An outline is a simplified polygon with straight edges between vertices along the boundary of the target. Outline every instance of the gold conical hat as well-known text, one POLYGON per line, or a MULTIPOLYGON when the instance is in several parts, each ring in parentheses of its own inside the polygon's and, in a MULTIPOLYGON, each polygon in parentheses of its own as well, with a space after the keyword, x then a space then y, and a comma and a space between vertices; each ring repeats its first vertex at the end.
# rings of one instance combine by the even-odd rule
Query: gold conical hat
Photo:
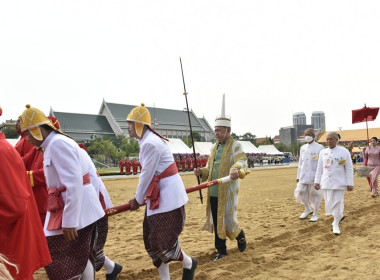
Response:
POLYGON ((25 106, 27 108, 22 114, 20 118, 20 128, 21 132, 27 131, 28 129, 31 134, 36 140, 42 141, 43 139, 40 129, 40 126, 45 124, 49 126, 53 129, 57 131, 57 130, 52 123, 50 119, 48 119, 42 111, 36 108, 32 107, 29 104, 25 106))
POLYGON ((142 133, 144 125, 149 125, 147 126, 151 127, 151 118, 149 110, 145 107, 144 103, 142 103, 141 106, 138 106, 132 109, 130 113, 128 115, 126 120, 134 122, 137 135, 138 135, 140 138, 142 133))

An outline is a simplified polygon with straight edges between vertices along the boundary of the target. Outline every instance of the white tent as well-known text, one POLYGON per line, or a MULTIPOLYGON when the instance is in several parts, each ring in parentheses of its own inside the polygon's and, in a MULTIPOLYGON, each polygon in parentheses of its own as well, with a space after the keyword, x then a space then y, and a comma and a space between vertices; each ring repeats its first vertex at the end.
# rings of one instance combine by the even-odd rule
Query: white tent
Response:
POLYGON ((249 141, 236 141, 239 142, 241 144, 243 149, 244 153, 253 154, 262 154, 263 152, 255 146, 249 141))
POLYGON ((200 154, 201 155, 210 155, 211 149, 213 145, 213 143, 209 142, 194 142, 195 152, 200 154))
POLYGON ((14 147, 19 140, 20 136, 18 139, 5 139, 14 147))
POLYGON ((193 152, 181 139, 175 138, 168 138, 169 142, 167 142, 173 154, 192 154, 193 152))
POLYGON ((266 153, 268 155, 285 155, 282 152, 278 151, 276 147, 273 145, 261 145, 257 148, 260 150, 264 153, 266 153))

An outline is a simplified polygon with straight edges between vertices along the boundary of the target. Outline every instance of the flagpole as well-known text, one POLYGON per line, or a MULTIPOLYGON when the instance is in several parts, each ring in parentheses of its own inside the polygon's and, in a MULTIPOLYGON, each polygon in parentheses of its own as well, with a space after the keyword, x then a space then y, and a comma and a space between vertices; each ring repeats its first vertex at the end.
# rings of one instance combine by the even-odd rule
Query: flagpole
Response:
MULTIPOLYGON (((188 104, 187 95, 188 94, 186 90, 184 76, 182 64, 181 57, 179 57, 181 69, 184 91, 183 95, 185 96, 186 101, 186 105, 188 118, 190 133, 193 149, 193 153, 195 164, 195 168, 198 169, 197 160, 195 149, 194 140, 192 130, 190 115, 188 104)), ((203 197, 202 192, 199 188, 199 193, 201 202, 203 205, 203 197)), ((200 176, 195 176, 197 177, 198 185, 200 184, 200 176)))

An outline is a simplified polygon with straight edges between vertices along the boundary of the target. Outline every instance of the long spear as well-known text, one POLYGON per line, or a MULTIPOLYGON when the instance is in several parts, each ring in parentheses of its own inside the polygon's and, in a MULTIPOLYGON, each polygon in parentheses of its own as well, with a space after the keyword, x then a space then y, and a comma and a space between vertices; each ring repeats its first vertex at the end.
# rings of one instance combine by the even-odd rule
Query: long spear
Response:
MULTIPOLYGON (((196 186, 186 188, 186 193, 195 192, 193 191, 199 190, 213 186, 219 184, 226 183, 232 181, 231 177, 230 176, 226 176, 226 177, 221 178, 211 181, 205 182, 196 186)), ((104 210, 107 216, 111 216, 131 209, 131 207, 130 203, 126 203, 128 204, 124 204, 110 208, 104 210)), ((241 179, 246 178, 244 177, 250 173, 250 171, 248 170, 239 170, 239 178, 241 179)), ((147 204, 146 203, 146 199, 143 205, 147 204)))
MULTIPOLYGON (((184 76, 182 64, 181 57, 179 57, 181 68, 182 77, 184 89, 184 91, 183 95, 184 95, 186 100, 186 104, 188 119, 190 132, 193 150, 193 154, 195 163, 195 168, 198 168, 197 159, 195 150, 194 141, 191 123, 190 116, 189 108, 188 105, 187 94, 188 94, 186 90, 184 76)), ((203 205, 203 198, 201 189, 199 189, 199 193, 201 202, 203 205)), ((200 185, 200 176, 197 176, 198 185, 200 185)))

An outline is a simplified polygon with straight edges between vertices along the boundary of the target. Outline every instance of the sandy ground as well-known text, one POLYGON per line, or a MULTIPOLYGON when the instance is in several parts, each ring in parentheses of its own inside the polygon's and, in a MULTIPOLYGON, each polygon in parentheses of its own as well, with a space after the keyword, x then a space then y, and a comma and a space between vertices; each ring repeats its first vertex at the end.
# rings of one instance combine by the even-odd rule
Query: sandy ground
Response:
MULTIPOLYGON (((345 218, 340 227, 342 233, 339 237, 332 234, 332 217, 324 216, 324 202, 320 208, 320 220, 315 223, 298 219, 303 210, 303 206, 295 202, 293 192, 296 185, 295 181, 297 169, 293 167, 277 169, 264 169, 256 168, 242 181, 239 198, 238 217, 240 225, 245 231, 248 244, 245 252, 239 252, 235 240, 227 242, 228 256, 216 262, 209 262, 214 256, 213 235, 201 230, 205 216, 205 205, 200 203, 198 192, 189 194, 189 202, 186 206, 186 224, 180 239, 182 249, 189 255, 198 259, 199 263, 194 279, 352 279, 380 279, 380 269, 377 263, 380 246, 380 224, 377 215, 380 209, 379 198, 372 198, 365 178, 355 178, 355 187, 353 192, 346 192, 345 201, 345 218)), ((143 208, 136 212, 123 212, 109 218, 109 234, 105 250, 107 257, 122 264, 124 268, 118 279, 159 279, 158 274, 144 248, 142 237, 142 221, 144 212, 143 208)), ((114 205, 125 204, 134 194, 139 179, 122 177, 103 179, 114 205)), ((181 279, 182 275, 181 263, 171 263, 170 268, 172 280, 181 279)), ((182 174, 185 187, 197 185, 196 178, 190 174, 182 174)), ((40 270, 35 275, 35 279, 46 279, 44 271, 40 270)), ((105 272, 103 268, 96 276, 96 279, 105 279, 105 272)), ((206 191, 202 192, 206 197, 206 191)))

